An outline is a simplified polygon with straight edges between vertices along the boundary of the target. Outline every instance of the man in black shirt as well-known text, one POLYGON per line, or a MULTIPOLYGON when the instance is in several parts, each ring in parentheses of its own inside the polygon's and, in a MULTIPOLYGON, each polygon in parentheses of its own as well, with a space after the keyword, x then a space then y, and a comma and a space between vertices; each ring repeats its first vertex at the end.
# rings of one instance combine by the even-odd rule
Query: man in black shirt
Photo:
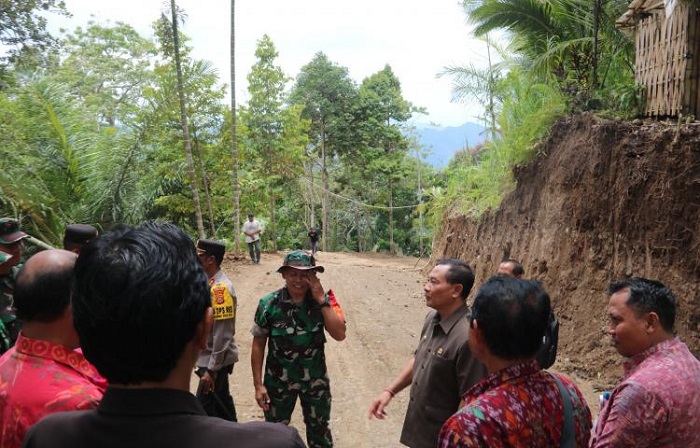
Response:
POLYGON ((74 293, 72 297, 73 319, 85 356, 109 382, 109 386, 97 410, 53 414, 32 427, 25 438, 24 448, 64 447, 196 448, 205 447, 251 448, 255 447, 292 448, 305 446, 296 430, 280 424, 258 422, 241 424, 207 416, 199 401, 189 391, 191 376, 199 351, 205 347, 212 324, 211 299, 207 277, 198 259, 194 244, 188 235, 171 224, 147 223, 135 228, 124 226, 96 238, 84 247, 76 263, 74 293))

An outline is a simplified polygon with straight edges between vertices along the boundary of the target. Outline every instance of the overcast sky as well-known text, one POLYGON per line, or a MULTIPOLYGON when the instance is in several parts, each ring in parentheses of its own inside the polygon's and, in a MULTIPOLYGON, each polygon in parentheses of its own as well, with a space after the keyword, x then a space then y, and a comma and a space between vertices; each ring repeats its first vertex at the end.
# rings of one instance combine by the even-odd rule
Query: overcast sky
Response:
MULTIPOLYGON (((327 0, 238 0, 236 4, 236 56, 237 96, 242 103, 248 98, 246 76, 255 60, 254 55, 257 41, 266 33, 271 37, 279 53, 278 63, 288 76, 296 77, 301 67, 311 61, 316 52, 322 51, 334 62, 349 69, 350 76, 359 84, 364 78, 382 69, 388 62, 401 82, 404 97, 415 105, 426 107, 430 115, 416 118, 421 122, 433 122, 445 126, 456 126, 468 121, 476 122, 479 111, 476 106, 450 103, 451 81, 447 78, 436 79, 436 75, 445 65, 484 64, 483 44, 473 39, 458 0, 361 0, 349 1, 327 0)), ((186 11, 187 17, 183 30, 191 39, 195 57, 211 61, 217 67, 221 81, 229 83, 230 0, 177 0, 178 6, 186 11)), ((71 29, 79 25, 83 26, 91 19, 103 24, 120 21, 130 24, 145 36, 152 36, 150 25, 170 3, 162 0, 65 0, 66 6, 74 17, 68 20, 50 16, 51 29, 61 26, 71 29)))

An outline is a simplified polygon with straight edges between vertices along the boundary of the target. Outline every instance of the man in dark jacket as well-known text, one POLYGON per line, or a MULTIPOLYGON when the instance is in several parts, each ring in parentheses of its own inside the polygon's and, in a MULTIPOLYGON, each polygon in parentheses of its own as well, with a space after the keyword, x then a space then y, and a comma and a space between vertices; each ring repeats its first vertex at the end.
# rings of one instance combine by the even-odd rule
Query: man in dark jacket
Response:
POLYGON ((124 226, 96 238, 86 245, 76 263, 74 293, 72 300, 74 322, 85 356, 109 382, 109 386, 97 410, 53 414, 31 427, 23 445, 29 448, 69 446, 74 448, 89 447, 171 448, 228 447, 246 448, 261 447, 288 448, 304 446, 296 430, 282 425, 259 422, 239 424, 208 416, 196 398, 189 391, 190 378, 200 350, 205 347, 212 324, 211 298, 206 274, 197 258, 195 247, 187 234, 171 224, 147 223, 135 228, 124 226))

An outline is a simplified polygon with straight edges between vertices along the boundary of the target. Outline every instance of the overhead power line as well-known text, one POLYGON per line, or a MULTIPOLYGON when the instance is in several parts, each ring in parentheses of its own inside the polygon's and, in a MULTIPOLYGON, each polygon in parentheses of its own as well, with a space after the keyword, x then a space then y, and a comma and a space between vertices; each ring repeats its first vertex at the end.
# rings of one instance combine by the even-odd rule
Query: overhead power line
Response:
POLYGON ((419 206, 425 204, 425 202, 422 204, 417 204, 402 206, 395 206, 391 207, 374 205, 365 203, 356 199, 349 198, 325 189, 321 186, 315 183, 311 184, 311 181, 305 177, 303 177, 303 180, 314 188, 324 191, 335 197, 339 198, 348 202, 350 202, 366 208, 384 210, 411 209, 419 206))

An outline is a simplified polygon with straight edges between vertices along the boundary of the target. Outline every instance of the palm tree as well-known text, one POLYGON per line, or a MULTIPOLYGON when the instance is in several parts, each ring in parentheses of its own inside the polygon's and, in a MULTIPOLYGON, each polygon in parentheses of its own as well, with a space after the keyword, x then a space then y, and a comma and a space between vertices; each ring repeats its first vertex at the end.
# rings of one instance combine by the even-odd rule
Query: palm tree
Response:
POLYGON ((238 176, 239 159, 237 141, 236 93, 235 72, 235 0, 231 0, 230 40, 230 91, 231 99, 231 132, 233 165, 232 168, 232 183, 234 199, 234 231, 235 251, 237 255, 240 251, 240 188, 238 176))
POLYGON ((512 50, 523 58, 523 65, 531 73, 539 78, 556 82, 571 98, 582 94, 589 97, 594 83, 604 85, 604 77, 598 80, 598 60, 613 64, 614 57, 630 57, 621 49, 630 49, 631 43, 614 26, 614 19, 626 9, 628 2, 621 0, 526 0, 464 0, 463 4, 471 22, 476 25, 474 33, 480 36, 495 30, 506 30, 512 39, 512 50))
POLYGON ((174 59, 176 64, 176 68, 181 121, 186 158, 189 176, 191 184, 193 201, 195 208, 197 228, 199 237, 205 238, 201 206, 191 145, 189 134, 187 110, 186 108, 184 86, 179 46, 179 38, 177 25, 178 21, 177 9, 175 0, 171 0, 171 6, 173 38, 173 43, 174 59))
POLYGON ((439 73, 437 77, 448 76, 453 79, 452 94, 453 101, 460 102, 473 99, 483 107, 485 112, 483 118, 487 132, 492 139, 496 138, 497 128, 497 118, 500 113, 503 97, 498 88, 498 83, 507 69, 508 57, 506 50, 491 40, 488 34, 481 36, 486 45, 488 66, 484 69, 473 64, 463 66, 447 66, 439 73), (503 61, 496 63, 492 54, 494 50, 503 61))

